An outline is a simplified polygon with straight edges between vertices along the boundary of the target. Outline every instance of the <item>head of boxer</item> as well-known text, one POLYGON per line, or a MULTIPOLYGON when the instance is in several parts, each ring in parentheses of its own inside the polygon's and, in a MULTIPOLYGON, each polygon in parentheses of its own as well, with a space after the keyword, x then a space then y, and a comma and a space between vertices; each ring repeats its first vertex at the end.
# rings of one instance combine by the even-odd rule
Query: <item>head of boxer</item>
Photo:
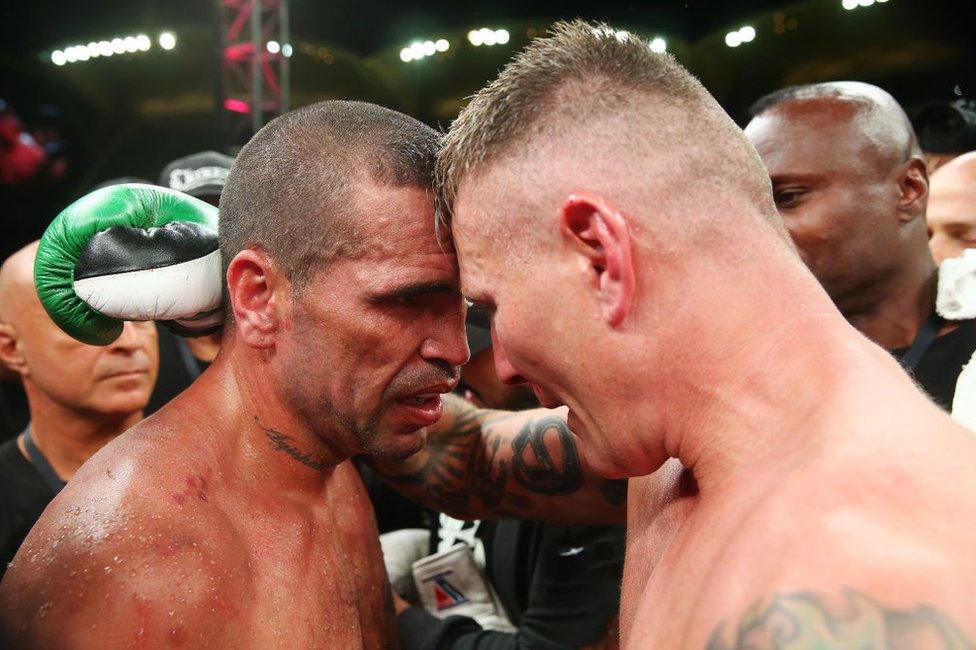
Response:
POLYGON ((926 208, 928 185, 926 167, 913 130, 903 110, 888 93, 872 85, 855 82, 831 82, 784 89, 759 100, 751 109, 754 116, 744 131, 757 150, 771 178, 776 206, 805 262, 843 313, 854 321, 914 289, 934 275, 934 265, 927 247, 926 208))
POLYGON ((0 361, 18 375, 23 383, 30 409, 32 434, 40 448, 65 445, 61 438, 86 435, 94 440, 113 436, 140 420, 154 385, 158 367, 157 335, 155 324, 126 322, 120 337, 108 346, 92 346, 81 343, 63 332, 45 312, 34 290, 33 266, 37 243, 32 243, 8 258, 0 269, 0 361))
POLYGON ((937 263, 959 256, 967 249, 976 247, 976 151, 955 158, 931 174, 931 178, 927 217, 930 234, 929 246, 937 263))
POLYGON ((455 239, 465 297, 491 313, 494 356, 499 377, 510 383, 529 382, 544 406, 569 405, 569 425, 586 443, 581 447, 592 467, 607 477, 638 476, 654 472, 675 449, 680 432, 705 415, 697 405, 706 391, 721 390, 725 369, 736 355, 735 340, 739 330, 754 332, 774 285, 808 273, 796 257, 771 200, 768 177, 750 144, 706 90, 669 55, 654 54, 643 40, 581 21, 557 24, 550 37, 535 40, 471 101, 451 127, 438 161, 439 211, 455 239), (778 277, 766 272, 755 260, 782 260, 778 277))
POLYGON ((228 177, 220 202, 220 242, 230 304, 221 355, 232 349, 241 370, 269 401, 281 405, 276 421, 317 439, 336 460, 360 453, 401 457, 416 452, 424 442, 424 428, 440 418, 440 394, 453 390, 468 353, 464 335, 464 308, 459 289, 455 256, 434 233, 431 182, 439 134, 419 122, 395 111, 364 103, 328 101, 295 110, 267 124, 240 152, 228 177))

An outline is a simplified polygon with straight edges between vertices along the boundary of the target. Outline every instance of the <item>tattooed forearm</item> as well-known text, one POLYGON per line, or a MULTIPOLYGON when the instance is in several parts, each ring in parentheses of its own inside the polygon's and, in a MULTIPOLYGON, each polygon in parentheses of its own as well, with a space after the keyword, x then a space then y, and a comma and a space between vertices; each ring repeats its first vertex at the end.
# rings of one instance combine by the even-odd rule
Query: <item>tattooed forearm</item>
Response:
POLYGON ((573 436, 562 419, 555 417, 546 417, 539 420, 527 422, 512 442, 513 456, 512 462, 513 476, 520 485, 534 492, 542 494, 567 494, 577 491, 583 484, 582 470, 579 456, 573 436), (556 438, 556 445, 561 453, 561 457, 558 462, 553 459, 548 445, 553 443, 552 437, 556 438))
POLYGON ((271 442, 272 446, 278 451, 282 451, 301 463, 317 471, 322 471, 326 468, 327 464, 323 459, 317 458, 313 455, 301 452, 294 444, 294 439, 290 436, 274 429, 262 425, 256 415, 254 418, 255 422, 265 433, 271 442))
POLYGON ((708 644, 708 650, 775 648, 785 650, 815 648, 929 648, 941 650, 972 650, 974 646, 946 614, 929 605, 918 605, 910 609, 899 609, 887 607, 865 594, 852 590, 846 590, 843 597, 836 600, 813 593, 778 594, 770 599, 755 603, 741 619, 731 635, 725 633, 724 624, 717 627, 708 644))

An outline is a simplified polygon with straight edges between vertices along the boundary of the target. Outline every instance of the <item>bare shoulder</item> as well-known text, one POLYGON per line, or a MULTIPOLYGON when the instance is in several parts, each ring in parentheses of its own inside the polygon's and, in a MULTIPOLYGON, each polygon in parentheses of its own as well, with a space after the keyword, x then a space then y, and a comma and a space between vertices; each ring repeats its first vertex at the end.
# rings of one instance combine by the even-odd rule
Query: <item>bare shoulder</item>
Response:
POLYGON ((234 528, 215 504, 212 483, 197 459, 188 459, 180 470, 170 469, 178 463, 151 461, 138 441, 118 440, 94 457, 46 510, 16 556, 0 586, 0 604, 5 637, 19 647, 146 647, 168 641, 176 643, 221 639, 237 613, 237 605, 249 584, 241 569, 247 561, 234 528))
POLYGON ((834 590, 812 591, 775 591, 755 599, 742 614, 727 617, 715 626, 708 638, 706 647, 710 650, 749 648, 924 648, 934 650, 961 650, 973 648, 973 629, 976 622, 971 617, 953 616, 942 607, 920 600, 887 598, 882 593, 871 593, 850 588, 839 588, 834 590))

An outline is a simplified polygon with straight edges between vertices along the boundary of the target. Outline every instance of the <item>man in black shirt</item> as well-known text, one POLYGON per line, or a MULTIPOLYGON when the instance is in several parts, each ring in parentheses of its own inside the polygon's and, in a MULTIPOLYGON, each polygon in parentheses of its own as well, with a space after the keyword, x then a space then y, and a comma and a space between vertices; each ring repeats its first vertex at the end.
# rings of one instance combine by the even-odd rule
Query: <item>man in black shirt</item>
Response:
POLYGON ((804 260, 846 318, 866 336, 895 355, 930 396, 944 409, 951 410, 960 371, 976 352, 976 323, 950 300, 936 300, 940 288, 939 273, 928 246, 926 215, 928 180, 925 164, 910 122, 894 98, 878 87, 856 82, 833 82, 786 88, 758 100, 751 109, 753 118, 745 130, 770 174, 776 206, 804 260))
POLYGON ((32 417, 26 429, 15 438, 0 445, 0 577, 28 532, 54 496, 89 457, 127 428, 140 421, 156 377, 158 364, 155 325, 151 323, 126 323, 121 336, 107 347, 87 346, 68 336, 49 319, 37 297, 32 280, 36 242, 15 253, 0 268, 0 363, 21 377, 32 417))

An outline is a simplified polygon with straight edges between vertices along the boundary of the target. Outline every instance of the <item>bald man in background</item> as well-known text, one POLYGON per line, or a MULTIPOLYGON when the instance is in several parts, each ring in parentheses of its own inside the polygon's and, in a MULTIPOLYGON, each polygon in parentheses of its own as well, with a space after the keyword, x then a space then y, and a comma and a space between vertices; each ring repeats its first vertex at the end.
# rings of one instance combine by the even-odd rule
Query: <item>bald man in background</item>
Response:
POLYGON ((22 541, 49 502, 87 459, 127 428, 140 421, 155 381, 158 367, 156 330, 153 323, 126 323, 119 339, 105 347, 85 345, 70 337, 52 322, 38 300, 33 283, 33 266, 37 243, 32 243, 8 258, 0 269, 0 361, 5 368, 21 378, 28 400, 31 420, 27 430, 0 446, 0 577, 5 571, 22 541))
POLYGON ((847 320, 874 342, 890 351, 943 409, 952 410, 960 372, 976 351, 976 321, 964 310, 944 308, 950 301, 936 302, 940 276, 928 245, 926 214, 929 187, 925 163, 909 119, 893 97, 877 86, 856 82, 831 82, 786 88, 758 100, 750 110, 754 117, 744 130, 770 174, 776 207, 803 259, 847 320))
POLYGON ((966 249, 976 248, 976 152, 972 152, 953 159, 931 175, 929 203, 927 218, 930 235, 929 245, 936 262, 940 264, 947 259, 959 257, 966 249))

